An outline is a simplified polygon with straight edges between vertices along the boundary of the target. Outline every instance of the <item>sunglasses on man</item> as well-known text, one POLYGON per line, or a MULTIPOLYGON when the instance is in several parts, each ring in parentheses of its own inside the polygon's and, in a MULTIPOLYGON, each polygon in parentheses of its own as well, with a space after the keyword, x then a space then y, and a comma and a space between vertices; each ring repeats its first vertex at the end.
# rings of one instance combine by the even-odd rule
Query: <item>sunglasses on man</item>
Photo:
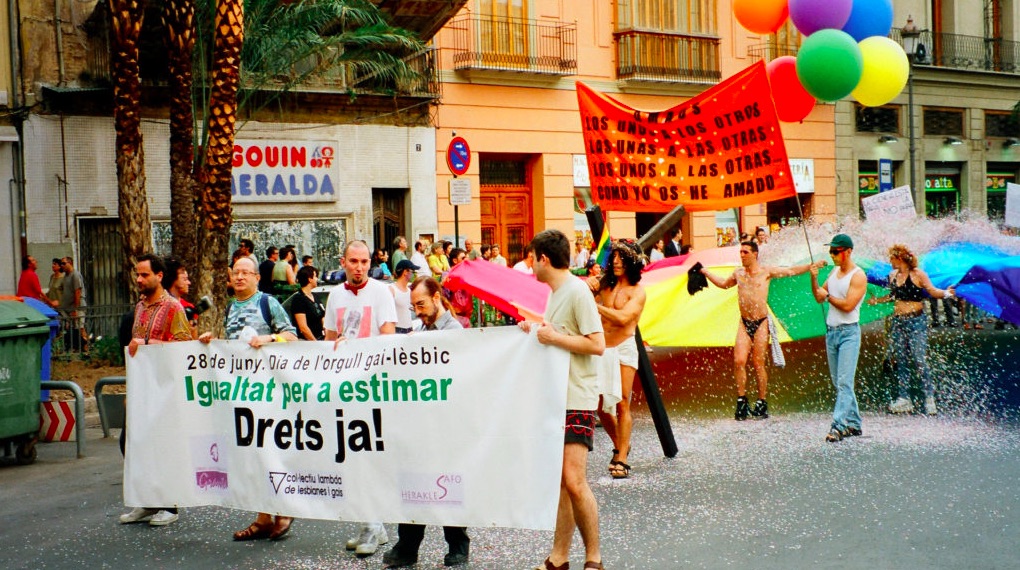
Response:
POLYGON ((847 248, 837 247, 833 247, 828 250, 830 251, 829 252, 830 256, 840 255, 842 253, 847 250, 847 248))

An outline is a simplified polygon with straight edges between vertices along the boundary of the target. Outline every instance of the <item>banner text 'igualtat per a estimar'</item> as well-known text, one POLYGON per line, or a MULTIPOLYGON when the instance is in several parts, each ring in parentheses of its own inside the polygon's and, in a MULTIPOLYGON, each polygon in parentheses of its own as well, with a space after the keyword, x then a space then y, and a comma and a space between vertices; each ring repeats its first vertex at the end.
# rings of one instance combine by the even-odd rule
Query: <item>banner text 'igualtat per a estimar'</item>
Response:
POLYGON ((335 351, 332 342, 271 343, 255 350, 241 341, 183 342, 144 346, 126 360, 129 389, 124 499, 127 506, 218 506, 328 520, 403 522, 479 527, 492 526, 551 530, 554 526, 562 459, 568 352, 544 345, 515 326, 383 336, 342 342, 335 351))
POLYGON ((580 83, 576 84, 593 200, 605 211, 666 212, 681 204, 689 211, 718 210, 770 201, 795 196, 795 187, 764 64, 760 61, 690 100, 667 110, 650 112, 633 109, 580 83))

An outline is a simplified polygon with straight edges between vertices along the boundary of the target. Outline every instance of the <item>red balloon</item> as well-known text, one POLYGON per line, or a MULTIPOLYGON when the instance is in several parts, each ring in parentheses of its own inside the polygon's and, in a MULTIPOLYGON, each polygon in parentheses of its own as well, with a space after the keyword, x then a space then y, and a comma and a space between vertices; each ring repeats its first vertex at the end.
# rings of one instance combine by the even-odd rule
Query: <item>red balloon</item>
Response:
POLYGON ((796 56, 782 56, 768 63, 766 68, 778 117, 782 122, 800 122, 810 113, 817 100, 803 87, 797 75, 796 66, 796 56))

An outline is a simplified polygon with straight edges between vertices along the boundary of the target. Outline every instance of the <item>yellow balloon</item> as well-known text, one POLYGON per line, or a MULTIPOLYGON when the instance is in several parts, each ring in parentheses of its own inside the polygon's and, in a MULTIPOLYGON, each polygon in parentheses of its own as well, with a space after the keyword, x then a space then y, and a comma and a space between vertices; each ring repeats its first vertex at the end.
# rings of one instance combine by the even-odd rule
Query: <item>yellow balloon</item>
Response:
POLYGON ((908 79, 910 69, 907 57, 901 46, 890 38, 881 36, 871 36, 859 42, 863 63, 862 76, 857 86, 852 92, 852 96, 863 105, 871 107, 884 105, 901 93, 908 79))

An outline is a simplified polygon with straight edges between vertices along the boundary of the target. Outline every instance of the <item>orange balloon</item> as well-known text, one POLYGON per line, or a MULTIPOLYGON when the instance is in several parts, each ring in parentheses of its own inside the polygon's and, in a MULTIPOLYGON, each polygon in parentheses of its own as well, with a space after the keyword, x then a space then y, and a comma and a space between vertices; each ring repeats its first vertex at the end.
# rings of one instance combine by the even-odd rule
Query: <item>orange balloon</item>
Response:
POLYGON ((736 18, 744 28, 752 32, 762 34, 770 34, 778 30, 788 17, 789 12, 787 0, 733 0, 733 11, 736 18))

